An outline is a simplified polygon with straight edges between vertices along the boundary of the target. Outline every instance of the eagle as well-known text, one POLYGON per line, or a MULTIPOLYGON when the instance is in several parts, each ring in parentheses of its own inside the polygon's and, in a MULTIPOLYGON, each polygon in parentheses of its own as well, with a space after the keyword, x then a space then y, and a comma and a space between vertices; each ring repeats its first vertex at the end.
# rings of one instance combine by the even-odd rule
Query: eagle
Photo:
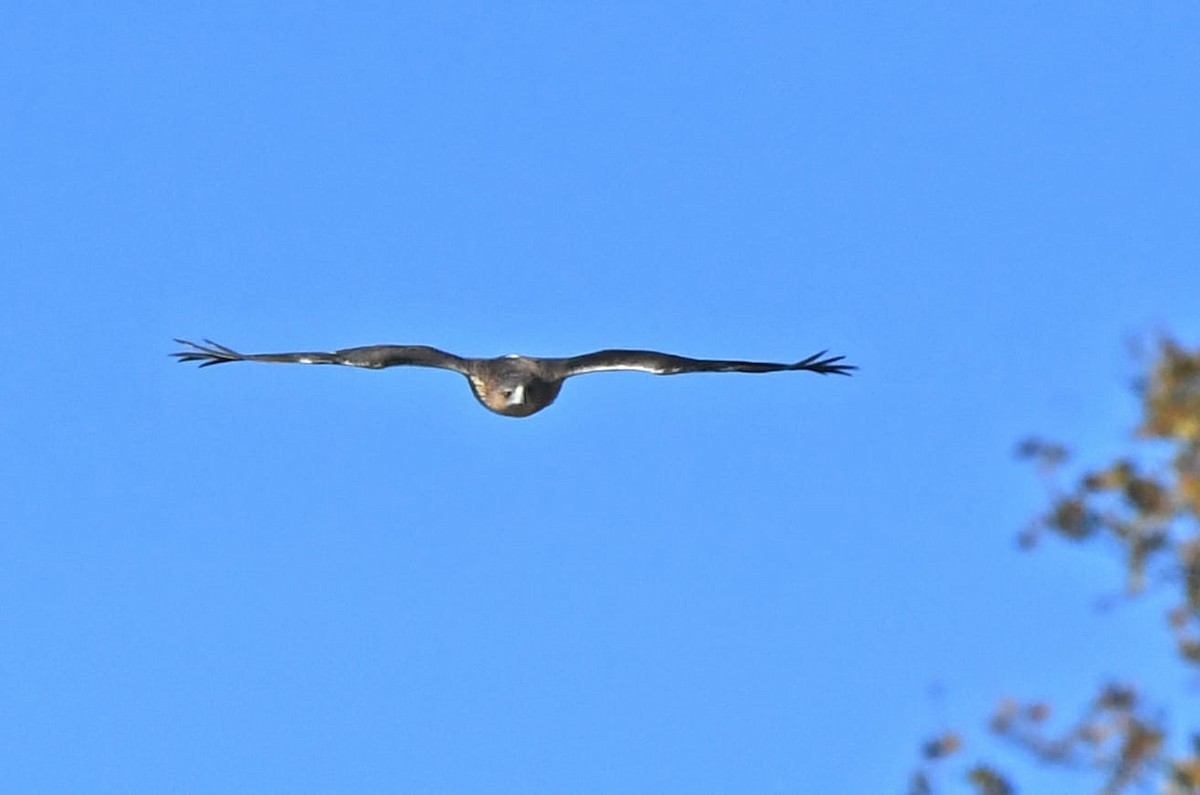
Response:
POLYGON ((549 406, 557 397, 566 378, 595 372, 629 370, 661 375, 703 372, 736 372, 759 373, 783 371, 805 371, 823 374, 850 375, 856 366, 840 363, 844 356, 829 356, 823 351, 791 364, 749 361, 696 359, 654 351, 609 349, 566 358, 541 358, 513 354, 494 358, 461 357, 432 347, 420 345, 378 345, 348 348, 329 352, 302 352, 243 354, 205 338, 203 345, 181 339, 174 340, 186 349, 170 354, 180 362, 199 362, 200 367, 239 361, 339 365, 375 369, 402 366, 430 367, 453 371, 466 377, 476 398, 488 410, 508 417, 527 417, 549 406))

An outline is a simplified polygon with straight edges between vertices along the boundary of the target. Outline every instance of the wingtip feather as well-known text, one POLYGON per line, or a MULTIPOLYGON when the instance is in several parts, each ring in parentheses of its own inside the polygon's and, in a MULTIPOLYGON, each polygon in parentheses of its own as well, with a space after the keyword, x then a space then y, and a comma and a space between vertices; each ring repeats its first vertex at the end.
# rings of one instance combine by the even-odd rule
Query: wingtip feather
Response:
POLYGON ((835 374, 848 376, 852 374, 850 371, 858 369, 856 365, 844 364, 838 364, 846 358, 842 355, 827 357, 827 350, 823 350, 806 358, 792 365, 790 369, 811 371, 822 375, 835 374))

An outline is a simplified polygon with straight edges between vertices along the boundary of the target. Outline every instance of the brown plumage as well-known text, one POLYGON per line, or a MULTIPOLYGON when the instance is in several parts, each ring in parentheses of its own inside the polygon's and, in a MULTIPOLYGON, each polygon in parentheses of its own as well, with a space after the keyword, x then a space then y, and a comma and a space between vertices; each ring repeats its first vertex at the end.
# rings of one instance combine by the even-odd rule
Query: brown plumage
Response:
POLYGON ((305 352, 260 354, 242 354, 209 340, 203 345, 176 338, 187 349, 171 354, 181 362, 199 362, 201 367, 236 361, 341 365, 375 369, 397 366, 419 366, 450 370, 466 376, 479 402, 494 413, 523 418, 539 411, 555 401, 565 378, 593 372, 630 370, 662 375, 699 372, 746 372, 807 371, 822 374, 850 375, 855 366, 841 363, 842 356, 828 357, 824 351, 792 364, 730 360, 702 360, 651 351, 633 350, 604 350, 568 358, 547 358, 512 355, 494 358, 464 358, 428 346, 384 345, 349 348, 331 352, 305 352))

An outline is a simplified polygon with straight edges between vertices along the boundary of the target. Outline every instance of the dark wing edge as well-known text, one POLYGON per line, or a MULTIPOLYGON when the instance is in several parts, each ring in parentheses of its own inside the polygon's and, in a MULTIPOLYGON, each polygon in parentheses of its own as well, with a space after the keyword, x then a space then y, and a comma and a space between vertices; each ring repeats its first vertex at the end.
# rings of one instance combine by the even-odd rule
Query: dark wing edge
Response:
POLYGON ((174 341, 188 349, 168 354, 181 363, 199 362, 200 368, 228 362, 247 360, 247 357, 235 351, 209 339, 203 339, 204 345, 174 337, 174 341))
POLYGON ((822 351, 801 361, 788 366, 787 370, 802 370, 814 372, 824 375, 831 374, 848 376, 852 375, 852 371, 857 370, 858 366, 847 364, 838 364, 844 360, 846 356, 826 356, 827 351, 822 351))
POLYGON ((445 369, 464 374, 469 372, 469 361, 429 346, 379 345, 343 349, 332 352, 304 352, 253 354, 243 354, 206 338, 203 345, 176 337, 174 341, 187 349, 169 354, 181 363, 198 362, 200 367, 236 361, 315 364, 332 364, 375 369, 397 366, 419 366, 445 369))
POLYGON ((827 351, 822 351, 795 363, 758 362, 754 361, 697 359, 652 351, 632 350, 604 350, 565 359, 546 360, 561 378, 595 372, 629 370, 665 375, 699 372, 738 372, 759 373, 785 371, 809 371, 824 375, 833 374, 850 376, 857 366, 841 363, 845 356, 827 356, 827 351))

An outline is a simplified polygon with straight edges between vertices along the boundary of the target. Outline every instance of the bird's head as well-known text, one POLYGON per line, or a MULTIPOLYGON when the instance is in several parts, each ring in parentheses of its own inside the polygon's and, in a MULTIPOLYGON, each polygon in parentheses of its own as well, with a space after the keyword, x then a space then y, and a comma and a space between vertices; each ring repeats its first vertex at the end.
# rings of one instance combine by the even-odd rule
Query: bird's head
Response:
POLYGON ((534 380, 530 380, 521 374, 513 374, 500 378, 492 387, 490 399, 484 401, 485 405, 492 410, 506 416, 523 417, 528 416, 546 407, 553 400, 557 393, 558 389, 549 389, 547 384, 534 380))
POLYGON ((479 401, 492 411, 507 417, 526 417, 542 408, 533 401, 533 391, 526 380, 513 373, 495 378, 471 378, 470 384, 479 401))
POLYGON ((527 386, 525 382, 515 377, 500 382, 496 387, 496 392, 506 408, 513 409, 519 408, 527 402, 527 386))
POLYGON ((560 383, 545 381, 528 372, 526 368, 513 367, 509 368, 496 368, 489 372, 471 378, 473 391, 482 404, 492 411, 506 416, 523 417, 528 416, 548 406, 558 394, 560 383))

